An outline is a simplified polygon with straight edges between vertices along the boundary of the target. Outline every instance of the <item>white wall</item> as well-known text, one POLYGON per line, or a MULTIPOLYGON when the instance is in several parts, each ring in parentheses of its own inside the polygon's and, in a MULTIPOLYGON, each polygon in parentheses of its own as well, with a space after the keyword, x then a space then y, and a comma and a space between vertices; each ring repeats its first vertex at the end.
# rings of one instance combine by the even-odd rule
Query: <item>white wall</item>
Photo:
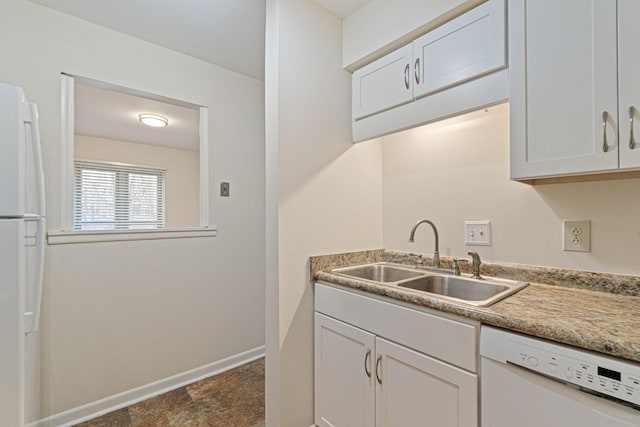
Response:
POLYGON ((427 218, 432 219, 440 230, 441 255, 465 257, 468 250, 475 250, 486 260, 572 268, 591 271, 639 275, 640 231, 640 203, 638 197, 639 179, 532 186, 509 181, 509 124, 508 103, 490 109, 392 135, 383 138, 384 190, 384 248, 432 254, 433 238, 430 228, 419 229, 414 244, 408 243, 409 230, 418 219, 427 218), (591 219, 592 253, 566 252, 562 250, 562 219, 591 219), (492 247, 464 246, 464 220, 491 219, 492 247))
POLYGON ((264 341, 264 103, 264 83, 22 0, 2 1, 0 50, 4 65, 0 69, 0 81, 21 86, 39 108, 44 154, 50 231, 60 227, 60 72, 66 72, 210 107, 211 219, 218 229, 218 237, 212 238, 48 246, 43 319, 44 359, 44 415, 53 414, 263 345, 264 341), (231 181, 231 197, 222 199, 215 194, 219 181, 231 181))
POLYGON ((267 139, 267 219, 268 226, 267 263, 277 263, 277 268, 270 266, 267 274, 267 425, 286 427, 309 426, 313 421, 313 289, 309 277, 308 257, 313 255, 380 248, 382 243, 381 154, 380 145, 375 143, 355 145, 351 143, 350 120, 350 75, 341 68, 341 21, 311 0, 268 0, 266 93, 267 139))
POLYGON ((100 138, 76 134, 74 140, 74 155, 75 159, 127 163, 141 166, 161 168, 166 170, 165 195, 166 200, 165 213, 165 227, 199 227, 199 153, 193 151, 169 148, 131 142, 100 138))
POLYGON ((352 13, 343 20, 344 39, 343 44, 343 66, 352 70, 375 58, 391 51, 410 41, 417 36, 436 26, 440 25, 453 17, 471 8, 485 0, 384 0, 371 0, 361 8, 352 13))

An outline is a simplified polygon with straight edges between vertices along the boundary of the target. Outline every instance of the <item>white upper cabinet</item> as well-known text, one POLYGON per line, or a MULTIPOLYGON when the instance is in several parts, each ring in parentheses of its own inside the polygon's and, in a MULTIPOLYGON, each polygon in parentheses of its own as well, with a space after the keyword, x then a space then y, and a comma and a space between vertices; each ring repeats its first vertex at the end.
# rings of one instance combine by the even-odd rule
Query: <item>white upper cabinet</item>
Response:
POLYGON ((640 41, 640 0, 618 0, 618 27, 619 95, 620 139, 620 168, 640 168, 640 41))
POLYGON ((426 34, 413 42, 414 61, 413 66, 413 73, 415 84, 413 93, 416 98, 468 81, 506 66, 505 15, 505 5, 503 1, 489 1, 426 34))
POLYGON ((636 28, 640 9, 634 0, 621 0, 618 18, 617 0, 511 0, 509 4, 509 35, 511 175, 513 179, 526 179, 617 171, 621 168, 640 166, 638 155, 628 156, 629 122, 629 108, 639 101, 640 87, 634 88, 633 80, 640 70, 640 62, 637 42, 640 31, 636 28))
POLYGON ((508 100, 508 76, 506 70, 506 23, 505 0, 490 0, 434 29, 407 45, 354 72, 352 78, 352 100, 353 140, 357 142, 417 126, 508 100))
POLYGON ((354 72, 352 79, 353 84, 352 99, 352 111, 354 120, 398 106, 412 100, 413 79, 410 74, 410 65, 412 61, 412 46, 409 44, 354 72))

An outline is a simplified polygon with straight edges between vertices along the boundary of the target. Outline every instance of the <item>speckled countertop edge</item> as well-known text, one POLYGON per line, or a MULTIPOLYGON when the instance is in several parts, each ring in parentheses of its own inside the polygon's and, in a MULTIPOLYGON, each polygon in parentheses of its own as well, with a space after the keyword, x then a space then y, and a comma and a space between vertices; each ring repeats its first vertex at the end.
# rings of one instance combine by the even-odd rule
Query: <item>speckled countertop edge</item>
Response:
MULTIPOLYGON (((334 255, 332 259, 341 261, 339 265, 330 265, 331 259, 324 257, 313 257, 311 262, 312 276, 317 280, 344 286, 377 295, 469 318, 487 324, 635 361, 640 363, 640 317, 636 314, 640 306, 640 297, 602 292, 553 284, 542 284, 526 278, 532 284, 519 292, 489 307, 475 307, 435 297, 416 291, 354 279, 330 273, 328 269, 339 267, 380 261, 397 262, 398 254, 413 261, 421 259, 420 255, 377 250, 356 253, 353 259, 360 260, 349 264, 350 254, 334 255)), ((488 269, 482 273, 488 276, 492 270, 488 269)), ((522 281, 522 278, 507 277, 522 281)), ((541 275, 542 281, 548 276, 541 275)))
MULTIPOLYGON (((491 277, 498 277, 515 280, 540 283, 588 290, 634 296, 640 296, 640 276, 636 276, 606 273, 600 273, 553 267, 549 267, 520 264, 491 262, 483 261, 481 265, 481 273, 491 277)), ((393 251, 383 251, 380 257, 381 261, 392 262, 402 264, 415 265, 416 254, 393 251)), ((442 257, 443 268, 452 269, 452 257, 442 257)), ((431 257, 422 255, 420 259, 424 265, 432 265, 431 257)), ((461 263, 461 271, 470 272, 471 268, 470 263, 461 263)))
MULTIPOLYGON (((519 264, 491 262, 483 261, 481 265, 481 274, 488 276, 574 288, 633 296, 640 296, 640 276, 635 276, 606 273, 599 273, 568 269, 519 264)), ((327 255, 311 257, 310 268, 311 268, 310 277, 314 277, 315 273, 319 271, 346 266, 378 262, 388 262, 412 266, 421 265, 431 266, 433 262, 431 256, 412 253, 376 249, 358 252, 327 255)), ((441 257, 442 268, 451 270, 452 266, 452 257, 441 257)), ((470 273, 471 268, 470 263, 460 263, 461 272, 470 273)))

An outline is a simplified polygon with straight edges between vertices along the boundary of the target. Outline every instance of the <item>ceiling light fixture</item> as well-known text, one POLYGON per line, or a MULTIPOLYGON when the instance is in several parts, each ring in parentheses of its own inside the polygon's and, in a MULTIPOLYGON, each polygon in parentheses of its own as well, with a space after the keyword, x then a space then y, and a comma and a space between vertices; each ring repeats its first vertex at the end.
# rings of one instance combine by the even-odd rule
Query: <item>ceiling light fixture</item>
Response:
POLYGON ((153 114, 139 114, 139 121, 144 124, 148 126, 155 127, 164 127, 168 125, 168 119, 162 116, 153 114))

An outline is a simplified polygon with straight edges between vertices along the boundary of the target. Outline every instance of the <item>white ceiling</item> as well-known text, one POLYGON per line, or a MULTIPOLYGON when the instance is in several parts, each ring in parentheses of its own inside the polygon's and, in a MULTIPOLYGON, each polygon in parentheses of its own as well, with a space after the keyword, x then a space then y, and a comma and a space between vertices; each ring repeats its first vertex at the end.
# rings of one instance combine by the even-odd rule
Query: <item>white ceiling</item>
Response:
MULTIPOLYGON (((206 61, 260 80, 264 80, 265 10, 266 0, 110 0, 30 0, 45 6, 91 22, 150 42, 206 61)), ((342 19, 364 5, 371 0, 314 0, 319 4, 342 19)))
MULTIPOLYGON (((79 18, 203 60, 260 80, 264 80, 264 59, 266 0, 36 0, 30 1, 79 18)), ((79 85, 76 91, 76 132, 86 135, 158 145, 173 146, 189 141, 188 149, 197 150, 199 115, 190 116, 194 111, 157 101, 129 96, 92 87, 79 85), (143 112, 155 112, 170 118, 170 126, 155 130, 138 123, 137 115, 143 112)), ((339 17, 344 18, 371 0, 313 0, 320 5, 339 17)))
POLYGON ((260 80, 264 79, 264 58, 265 0, 84 0, 31 0, 31 1, 94 23, 150 42, 206 61, 260 80))
POLYGON ((199 109, 196 105, 191 108, 97 87, 81 83, 76 80, 75 89, 75 133, 90 136, 195 151, 199 150, 199 109), (151 113, 160 115, 169 119, 169 125, 163 128, 153 128, 140 123, 138 116, 142 113, 151 113))
POLYGON ((369 2, 371 0, 313 0, 339 17, 343 18, 347 16, 360 8, 369 2))

